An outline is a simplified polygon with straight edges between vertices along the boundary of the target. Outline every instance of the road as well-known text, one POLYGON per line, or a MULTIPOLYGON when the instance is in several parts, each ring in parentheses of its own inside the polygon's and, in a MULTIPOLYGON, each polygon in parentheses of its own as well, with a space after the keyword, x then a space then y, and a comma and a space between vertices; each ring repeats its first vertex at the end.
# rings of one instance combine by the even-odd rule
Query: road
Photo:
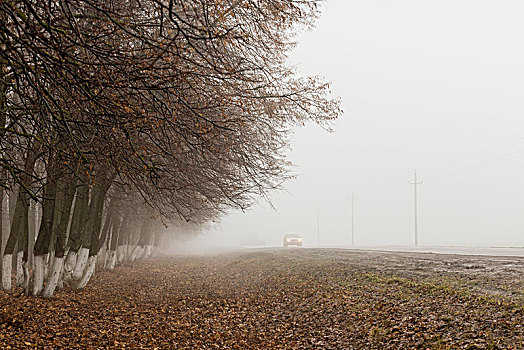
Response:
POLYGON ((524 258, 449 255, 332 249, 293 249, 273 248, 230 251, 204 255, 181 255, 156 258, 97 274, 84 291, 61 290, 52 301, 29 297, 18 297, 0 292, 0 348, 81 349, 127 348, 138 349, 337 349, 524 349, 524 258))
POLYGON ((443 254, 468 255, 499 256, 509 256, 524 257, 524 247, 471 247, 449 246, 418 246, 420 247, 406 246, 385 245, 383 246, 372 246, 348 247, 345 249, 374 250, 396 252, 432 253, 443 254))

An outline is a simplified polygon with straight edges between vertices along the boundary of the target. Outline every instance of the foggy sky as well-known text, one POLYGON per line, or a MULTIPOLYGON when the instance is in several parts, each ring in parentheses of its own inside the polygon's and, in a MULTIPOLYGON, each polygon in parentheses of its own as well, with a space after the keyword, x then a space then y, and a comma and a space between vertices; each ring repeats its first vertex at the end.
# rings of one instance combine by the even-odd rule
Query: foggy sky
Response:
POLYGON ((521 1, 393 0, 329 0, 315 30, 299 36, 299 45, 289 59, 303 75, 322 75, 332 83, 333 94, 343 99, 344 114, 335 125, 335 133, 330 134, 314 125, 297 130, 289 157, 296 165, 297 180, 287 183, 286 192, 274 193, 272 199, 276 212, 263 203, 246 213, 236 212, 223 219, 209 238, 235 245, 247 234, 255 233, 269 245, 281 244, 283 233, 294 231, 303 233, 306 245, 317 245, 317 205, 320 212, 320 245, 350 245, 351 191, 359 198, 355 203, 355 245, 388 244, 413 245, 413 186, 408 184, 416 168, 423 183, 419 188, 419 234, 422 245, 524 246, 524 47, 521 42, 524 31, 524 5, 521 1))

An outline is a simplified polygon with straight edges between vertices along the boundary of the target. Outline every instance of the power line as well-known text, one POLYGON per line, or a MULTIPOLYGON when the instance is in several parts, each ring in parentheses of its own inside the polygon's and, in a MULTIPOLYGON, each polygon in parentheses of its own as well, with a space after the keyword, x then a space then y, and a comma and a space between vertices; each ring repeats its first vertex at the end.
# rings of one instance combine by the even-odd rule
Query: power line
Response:
POLYGON ((481 156, 485 154, 493 153, 493 151, 497 151, 505 148, 512 145, 517 144, 524 140, 524 136, 523 138, 522 136, 517 138, 494 146, 490 148, 485 149, 479 152, 476 152, 465 156, 462 158, 475 158, 481 156))
POLYGON ((447 169, 443 168, 442 164, 436 165, 432 167, 426 168, 426 172, 432 172, 436 171, 436 174, 432 174, 425 176, 434 177, 439 177, 458 173, 469 170, 485 167, 510 161, 520 157, 524 156, 524 148, 522 148, 521 141, 523 141, 524 137, 520 137, 518 138, 475 153, 463 156, 457 159, 457 162, 460 162, 460 166, 454 166, 447 169), (511 147, 514 149, 505 149, 509 146, 513 146, 519 143, 519 147, 511 147))

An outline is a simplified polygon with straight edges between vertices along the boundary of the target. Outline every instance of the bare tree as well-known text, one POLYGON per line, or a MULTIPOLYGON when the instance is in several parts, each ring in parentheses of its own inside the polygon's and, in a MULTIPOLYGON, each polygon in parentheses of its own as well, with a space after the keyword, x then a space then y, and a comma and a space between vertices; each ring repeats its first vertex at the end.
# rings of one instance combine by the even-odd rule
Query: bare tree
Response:
MULTIPOLYGON (((149 254, 150 247, 159 242, 162 225, 189 223, 194 227, 219 217, 232 207, 246 209, 260 196, 265 197, 292 175, 283 151, 287 147, 293 127, 311 120, 329 129, 330 121, 340 115, 339 100, 329 98, 329 85, 314 77, 300 78, 285 64, 286 54, 293 45, 294 32, 311 25, 318 14, 318 0, 289 1, 263 0, 216 1, 210 0, 195 2, 167 0, 68 0, 40 1, 14 0, 0 3, 0 72, 0 151, 0 167, 5 174, 0 185, 9 190, 17 185, 20 189, 3 266, 9 261, 18 240, 25 264, 24 288, 30 290, 31 271, 28 266, 27 209, 30 200, 42 201, 42 219, 35 247, 35 269, 32 290, 35 295, 42 293, 45 271, 49 270, 43 296, 50 297, 63 280, 78 288, 84 287, 94 272, 98 254, 106 241, 109 248, 109 266, 149 254)), ((11 272, 3 268, 3 288, 10 288, 11 272)))

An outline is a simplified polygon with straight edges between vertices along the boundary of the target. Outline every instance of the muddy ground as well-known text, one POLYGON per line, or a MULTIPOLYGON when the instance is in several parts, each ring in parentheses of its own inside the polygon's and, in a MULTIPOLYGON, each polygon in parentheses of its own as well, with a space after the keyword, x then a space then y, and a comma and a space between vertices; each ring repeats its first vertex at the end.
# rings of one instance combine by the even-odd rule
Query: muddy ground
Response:
POLYGON ((0 292, 0 349, 6 349, 104 349, 108 348, 131 349, 439 349, 524 349, 524 257, 493 257, 353 251, 330 249, 263 249, 237 251, 209 256, 182 256, 155 258, 130 266, 99 272, 84 291, 61 290, 52 301, 0 292))

